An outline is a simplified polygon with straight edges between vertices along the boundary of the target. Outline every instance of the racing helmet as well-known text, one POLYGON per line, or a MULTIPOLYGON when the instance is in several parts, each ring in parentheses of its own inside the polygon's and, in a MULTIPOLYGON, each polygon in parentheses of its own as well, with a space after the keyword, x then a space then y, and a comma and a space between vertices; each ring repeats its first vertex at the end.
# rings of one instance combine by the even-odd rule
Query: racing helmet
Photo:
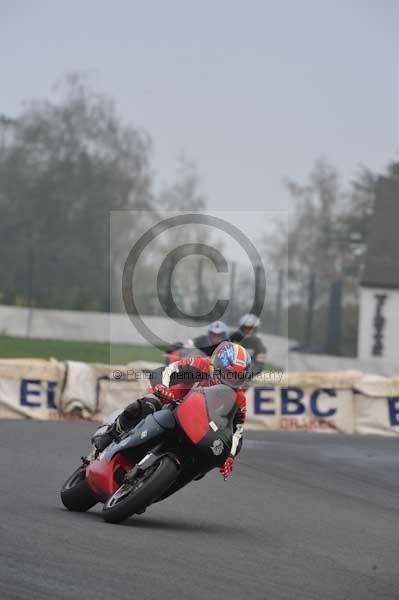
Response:
POLYGON ((235 343, 224 341, 215 350, 212 355, 210 372, 211 376, 215 378, 218 383, 226 385, 232 388, 241 388, 250 375, 251 361, 250 355, 244 347, 235 343))
POLYGON ((254 314, 248 313, 241 317, 239 323, 239 327, 241 331, 245 336, 251 333, 256 333, 260 325, 260 320, 258 316, 254 314))
POLYGON ((227 325, 222 321, 215 321, 210 323, 208 327, 208 338, 211 344, 218 344, 225 340, 227 336, 227 325))

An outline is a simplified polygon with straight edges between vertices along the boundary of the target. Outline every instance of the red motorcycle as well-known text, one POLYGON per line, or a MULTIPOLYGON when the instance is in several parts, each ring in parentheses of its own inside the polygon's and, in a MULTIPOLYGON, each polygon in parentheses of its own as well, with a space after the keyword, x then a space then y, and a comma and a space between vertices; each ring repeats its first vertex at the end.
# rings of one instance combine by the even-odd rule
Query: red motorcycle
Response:
POLYGON ((192 481, 201 479, 207 472, 223 464, 229 453, 232 441, 234 420, 237 410, 234 391, 227 386, 219 385, 213 387, 193 389, 181 402, 174 402, 153 414, 149 415, 117 441, 113 442, 100 454, 95 447, 83 463, 67 480, 61 489, 61 498, 65 507, 73 511, 86 511, 99 502, 103 503, 102 516, 106 522, 119 523, 134 514, 143 513, 148 506, 164 499, 192 481))

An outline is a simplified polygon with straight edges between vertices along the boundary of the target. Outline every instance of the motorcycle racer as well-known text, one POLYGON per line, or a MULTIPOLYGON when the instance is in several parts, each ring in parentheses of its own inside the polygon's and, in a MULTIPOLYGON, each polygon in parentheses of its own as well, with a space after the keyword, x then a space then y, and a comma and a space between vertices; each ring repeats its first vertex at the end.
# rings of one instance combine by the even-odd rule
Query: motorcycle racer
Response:
POLYGON ((236 396, 237 413, 234 422, 234 430, 230 454, 219 470, 225 479, 231 475, 235 457, 241 446, 243 427, 246 415, 246 401, 245 394, 242 388, 250 373, 251 358, 247 350, 238 344, 225 341, 218 345, 211 357, 197 356, 189 358, 184 358, 167 366, 155 370, 151 375, 151 386, 150 391, 153 395, 137 399, 127 406, 105 433, 94 435, 93 444, 101 451, 107 447, 111 442, 140 422, 144 417, 179 399, 183 399, 193 387, 205 387, 222 384, 234 389, 236 396))
POLYGON ((227 325, 222 321, 215 321, 210 323, 208 327, 207 334, 188 340, 187 346, 199 349, 208 356, 211 356, 220 343, 226 340, 227 336, 227 325))
POLYGON ((166 351, 166 362, 169 363, 179 359, 179 352, 183 349, 196 349, 201 351, 205 355, 210 357, 220 343, 226 340, 228 335, 227 326, 223 321, 215 321, 208 324, 207 333, 190 339, 184 344, 180 342, 169 347, 166 351))
POLYGON ((230 335, 230 341, 244 346, 251 356, 252 364, 252 375, 256 375, 265 369, 267 352, 266 348, 262 340, 258 335, 258 331, 260 324, 260 319, 254 314, 249 313, 242 316, 239 322, 239 328, 230 335))

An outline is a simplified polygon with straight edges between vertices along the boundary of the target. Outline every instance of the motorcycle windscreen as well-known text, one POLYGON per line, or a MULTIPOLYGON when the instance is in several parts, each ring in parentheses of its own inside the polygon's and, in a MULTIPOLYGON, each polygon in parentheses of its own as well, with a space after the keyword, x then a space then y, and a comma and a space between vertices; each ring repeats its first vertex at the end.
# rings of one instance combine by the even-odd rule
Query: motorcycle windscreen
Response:
POLYGON ((223 429, 231 425, 236 411, 235 394, 231 389, 223 385, 219 385, 208 388, 204 388, 193 390, 176 410, 176 417, 182 429, 194 444, 198 444, 209 432, 219 428, 223 429))

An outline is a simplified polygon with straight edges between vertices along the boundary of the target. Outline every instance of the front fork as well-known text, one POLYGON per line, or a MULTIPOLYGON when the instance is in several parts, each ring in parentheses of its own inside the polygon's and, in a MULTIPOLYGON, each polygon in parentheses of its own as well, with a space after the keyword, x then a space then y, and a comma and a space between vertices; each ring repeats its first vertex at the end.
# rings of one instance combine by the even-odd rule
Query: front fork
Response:
POLYGON ((156 463, 160 461, 162 457, 169 456, 181 469, 182 463, 179 457, 174 453, 169 450, 162 450, 163 444, 159 444, 149 451, 137 464, 134 468, 125 475, 124 482, 131 483, 139 475, 143 473, 148 469, 153 467, 156 463))

